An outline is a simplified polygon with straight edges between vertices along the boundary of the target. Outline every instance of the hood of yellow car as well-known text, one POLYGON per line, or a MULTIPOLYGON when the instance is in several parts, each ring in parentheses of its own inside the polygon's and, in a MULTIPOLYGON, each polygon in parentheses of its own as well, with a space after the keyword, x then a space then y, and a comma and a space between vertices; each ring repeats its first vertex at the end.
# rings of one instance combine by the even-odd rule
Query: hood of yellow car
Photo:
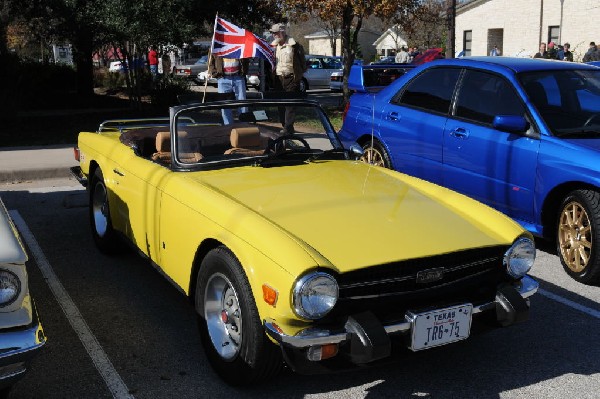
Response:
POLYGON ((358 162, 344 161, 324 161, 301 165, 269 168, 255 167, 243 167, 195 174, 194 179, 231 198, 277 225, 302 242, 309 245, 329 261, 340 273, 367 266, 414 258, 430 256, 464 249, 498 245, 510 245, 524 230, 516 223, 490 208, 461 195, 433 184, 392 171, 358 162))

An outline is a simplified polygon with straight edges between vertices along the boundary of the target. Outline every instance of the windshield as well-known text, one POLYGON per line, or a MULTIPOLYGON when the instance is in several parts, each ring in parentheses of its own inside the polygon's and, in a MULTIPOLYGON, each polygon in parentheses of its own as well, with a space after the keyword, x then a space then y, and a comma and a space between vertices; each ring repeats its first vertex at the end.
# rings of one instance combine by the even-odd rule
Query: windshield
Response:
POLYGON ((596 70, 567 70, 520 73, 519 79, 528 96, 553 134, 560 136, 578 136, 585 137, 598 136, 600 132, 600 69, 596 70))
POLYGON ((303 101, 290 101, 275 102, 253 101, 215 103, 184 108, 175 113, 176 161, 184 166, 220 165, 224 167, 250 161, 256 163, 284 149, 286 153, 301 154, 303 160, 322 154, 328 151, 342 148, 328 119, 321 109, 315 104, 303 101), (288 120, 294 118, 293 128, 289 127, 284 131, 282 122, 287 115, 288 120), (280 140, 281 136, 290 137, 290 140, 280 140))

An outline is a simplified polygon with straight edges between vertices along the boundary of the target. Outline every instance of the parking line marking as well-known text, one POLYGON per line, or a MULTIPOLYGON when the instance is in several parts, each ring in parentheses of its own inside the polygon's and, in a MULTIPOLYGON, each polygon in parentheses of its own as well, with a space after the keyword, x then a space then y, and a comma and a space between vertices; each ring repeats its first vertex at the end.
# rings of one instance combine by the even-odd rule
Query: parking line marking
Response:
POLYGON ((77 307, 60 281, 54 271, 44 254, 35 237, 17 210, 10 210, 9 213, 13 221, 30 250, 42 274, 46 280, 48 285, 72 327, 78 336, 114 398, 119 399, 126 399, 133 398, 124 382, 120 376, 116 371, 113 365, 87 324, 77 307))
POLYGON ((538 289, 538 293, 548 298, 580 311, 598 319, 600 319, 600 311, 584 306, 578 303, 565 298, 540 288, 538 289))

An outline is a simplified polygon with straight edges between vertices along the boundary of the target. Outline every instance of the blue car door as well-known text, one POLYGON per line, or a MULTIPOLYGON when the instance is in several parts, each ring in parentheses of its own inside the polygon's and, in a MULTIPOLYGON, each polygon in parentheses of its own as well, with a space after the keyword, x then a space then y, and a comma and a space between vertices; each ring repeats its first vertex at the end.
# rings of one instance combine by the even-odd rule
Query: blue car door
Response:
POLYGON ((511 83, 503 76, 479 70, 465 70, 456 98, 453 114, 449 119, 444 132, 443 177, 443 185, 481 201, 526 224, 534 221, 533 215, 535 182, 537 167, 537 157, 540 141, 533 127, 529 127, 529 132, 511 133, 495 129, 492 125, 495 116, 502 115, 522 116, 529 120, 524 103, 511 83))
POLYGON ((397 93, 392 98, 381 110, 379 131, 382 141, 386 145, 390 155, 393 169, 436 183, 441 184, 443 167, 442 163, 443 141, 443 134, 449 111, 453 93, 462 69, 456 68, 441 67, 429 69, 416 77, 397 93))

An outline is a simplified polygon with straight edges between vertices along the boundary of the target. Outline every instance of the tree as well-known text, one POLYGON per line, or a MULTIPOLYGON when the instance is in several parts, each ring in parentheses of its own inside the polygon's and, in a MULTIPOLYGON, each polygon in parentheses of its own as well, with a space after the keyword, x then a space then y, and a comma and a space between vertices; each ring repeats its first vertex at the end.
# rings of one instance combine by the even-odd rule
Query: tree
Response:
POLYGON ((408 13, 418 5, 419 0, 271 0, 270 2, 279 7, 289 16, 305 20, 311 15, 316 15, 324 21, 337 21, 340 27, 343 63, 343 85, 344 101, 348 100, 350 95, 347 85, 348 76, 356 55, 356 44, 364 19, 372 15, 385 19, 397 14, 408 13))

